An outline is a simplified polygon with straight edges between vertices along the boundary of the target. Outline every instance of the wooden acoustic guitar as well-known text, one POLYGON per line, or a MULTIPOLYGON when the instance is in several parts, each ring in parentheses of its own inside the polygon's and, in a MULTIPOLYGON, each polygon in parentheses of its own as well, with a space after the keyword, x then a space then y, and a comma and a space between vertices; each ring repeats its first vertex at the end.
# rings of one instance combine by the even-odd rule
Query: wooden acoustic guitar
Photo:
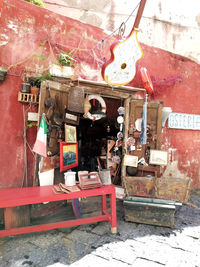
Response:
POLYGON ((133 27, 130 33, 127 38, 123 39, 112 44, 110 48, 111 54, 111 58, 107 62, 103 64, 102 69, 102 75, 104 79, 109 85, 114 86, 121 86, 129 84, 135 76, 136 70, 136 62, 143 56, 143 52, 137 39, 137 35, 139 23, 147 0, 141 0, 133 27))

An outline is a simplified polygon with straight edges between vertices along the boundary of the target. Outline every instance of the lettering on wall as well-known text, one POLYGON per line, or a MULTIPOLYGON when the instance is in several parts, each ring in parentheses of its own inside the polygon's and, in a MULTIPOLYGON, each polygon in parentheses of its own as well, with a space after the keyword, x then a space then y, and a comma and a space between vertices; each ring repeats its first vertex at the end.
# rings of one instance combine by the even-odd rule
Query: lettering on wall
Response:
POLYGON ((199 130, 200 130, 200 115, 189 114, 181 113, 170 113, 168 119, 168 128, 182 129, 199 130))

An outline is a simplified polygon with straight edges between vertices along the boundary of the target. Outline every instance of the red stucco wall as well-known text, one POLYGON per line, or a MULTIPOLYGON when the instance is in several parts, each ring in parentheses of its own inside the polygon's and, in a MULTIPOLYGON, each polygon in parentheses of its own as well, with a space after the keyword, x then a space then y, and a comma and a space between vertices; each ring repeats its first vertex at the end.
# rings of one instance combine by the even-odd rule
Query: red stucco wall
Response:
MULTIPOLYGON (((93 80, 101 80, 101 68, 104 57, 109 58, 109 47, 114 38, 105 40, 104 48, 96 45, 107 35, 100 29, 53 13, 49 11, 20 0, 4 0, 3 5, 0 11, 1 15, 0 22, 1 26, 0 33, 0 65, 9 67, 7 78, 0 86, 0 105, 1 123, 0 134, 1 138, 0 147, 1 150, 0 161, 1 170, 0 175, 0 188, 7 187, 16 187, 22 184, 24 169, 24 147, 23 138, 20 134, 23 127, 23 105, 17 101, 17 95, 21 87, 23 71, 29 67, 33 72, 38 66, 42 66, 45 71, 48 66, 48 62, 55 60, 51 52, 51 48, 55 52, 62 48, 68 52, 72 51, 77 61, 77 75, 82 78, 93 80), (45 55, 46 59, 40 61, 38 57, 30 57, 35 54, 45 55)), ((146 66, 152 78, 155 91, 155 99, 164 100, 164 106, 170 106, 174 112, 200 114, 200 108, 198 101, 200 94, 200 80, 199 75, 200 69, 199 65, 187 59, 159 49, 142 45, 144 56, 137 64, 137 69, 141 66, 146 66)), ((169 149, 171 157, 169 165, 163 170, 163 174, 190 177, 193 179, 193 187, 200 187, 200 170, 199 166, 200 160, 200 131, 168 129, 166 125, 163 129, 162 142, 163 149, 169 149)), ((28 151, 28 184, 32 185, 33 173, 34 156, 27 147, 28 151)), ((27 131, 28 141, 31 147, 35 139, 36 129, 32 128, 27 131)), ((138 71, 132 84, 139 87, 143 87, 141 81, 138 71)), ((26 104, 24 112, 31 111, 33 107, 29 110, 26 104)))
MULTIPOLYGON (((188 59, 178 55, 152 47, 143 46, 144 56, 138 64, 139 65, 146 66, 151 76, 154 85, 155 95, 155 99, 162 100, 165 107, 171 107, 173 112, 191 114, 200 114, 200 104, 199 106, 200 92, 198 89, 200 85, 200 79, 199 75, 200 69, 200 65, 188 59)), ((193 180, 192 188, 200 188, 200 169, 199 165, 200 161, 200 130, 194 130, 168 129, 167 121, 162 131, 162 149, 169 150, 170 157, 170 161, 167 167, 163 168, 163 176, 168 175, 178 177, 191 177, 193 180)), ((136 77, 134 84, 140 86, 140 80, 138 76, 138 80, 136 77)))

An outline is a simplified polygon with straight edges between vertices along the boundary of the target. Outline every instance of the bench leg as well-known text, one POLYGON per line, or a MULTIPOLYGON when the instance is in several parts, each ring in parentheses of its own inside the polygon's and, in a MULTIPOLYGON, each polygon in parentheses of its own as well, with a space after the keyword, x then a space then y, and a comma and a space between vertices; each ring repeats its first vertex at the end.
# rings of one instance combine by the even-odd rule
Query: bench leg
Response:
POLYGON ((111 232, 112 234, 116 234, 117 232, 117 227, 111 227, 111 232))
POLYGON ((107 210, 106 196, 107 195, 102 195, 102 214, 104 214, 107 210))
POLYGON ((111 201, 110 199, 111 203, 111 232, 114 234, 118 233, 117 232, 117 225, 116 210, 116 197, 115 190, 112 194, 111 192, 111 201))

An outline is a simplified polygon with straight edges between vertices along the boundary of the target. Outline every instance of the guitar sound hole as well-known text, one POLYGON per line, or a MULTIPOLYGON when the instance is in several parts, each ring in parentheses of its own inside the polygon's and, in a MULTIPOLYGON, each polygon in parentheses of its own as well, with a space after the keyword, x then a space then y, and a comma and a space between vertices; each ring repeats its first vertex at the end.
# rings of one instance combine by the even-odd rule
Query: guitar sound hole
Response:
POLYGON ((124 69, 128 66, 126 65, 128 64, 124 63, 122 64, 121 65, 121 69, 124 69))

